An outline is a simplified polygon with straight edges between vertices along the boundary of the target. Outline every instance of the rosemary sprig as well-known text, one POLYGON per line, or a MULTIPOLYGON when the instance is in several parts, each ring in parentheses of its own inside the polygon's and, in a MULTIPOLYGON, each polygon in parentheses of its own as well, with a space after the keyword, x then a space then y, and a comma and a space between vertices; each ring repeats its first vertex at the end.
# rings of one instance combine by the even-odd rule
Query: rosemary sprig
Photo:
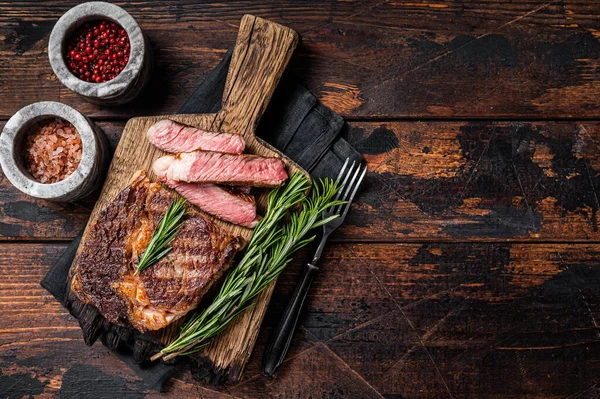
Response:
POLYGON ((172 239, 176 236, 183 222, 182 218, 186 214, 185 205, 186 201, 180 198, 172 201, 158 226, 154 230, 149 244, 139 259, 135 274, 140 272, 151 266, 169 253, 173 249, 167 246, 172 239))
POLYGON ((337 183, 329 179, 324 180, 315 185, 309 197, 304 193, 311 185, 303 175, 295 173, 287 184, 270 192, 267 213, 255 229, 243 257, 237 266, 226 278, 219 292, 209 306, 192 317, 182 328, 179 335, 173 342, 152 358, 152 361, 164 356, 166 360, 177 356, 196 352, 206 345, 245 309, 253 304, 255 299, 284 269, 291 260, 294 253, 313 240, 314 236, 305 238, 306 234, 312 229, 328 222, 338 216, 321 219, 322 212, 332 206, 343 203, 333 198, 340 188, 337 183), (302 209, 292 213, 289 220, 281 227, 281 223, 289 209, 302 202, 302 209))

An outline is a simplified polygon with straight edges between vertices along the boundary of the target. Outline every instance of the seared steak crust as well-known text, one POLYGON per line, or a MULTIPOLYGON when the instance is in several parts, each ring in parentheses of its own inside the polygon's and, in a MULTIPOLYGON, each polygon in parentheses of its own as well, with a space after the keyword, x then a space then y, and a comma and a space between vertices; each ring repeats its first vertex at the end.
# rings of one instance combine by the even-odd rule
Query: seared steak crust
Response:
POLYGON ((173 195, 158 184, 150 182, 143 171, 137 175, 134 179, 100 215, 90 231, 75 265, 71 286, 73 292, 84 302, 94 305, 109 322, 125 326, 131 325, 141 331, 156 330, 164 327, 196 307, 212 283, 219 278, 231 264, 235 255, 241 246, 241 239, 231 235, 202 215, 190 208, 183 225, 178 234, 169 245, 172 249, 170 253, 155 264, 138 274, 134 274, 138 259, 137 254, 141 255, 149 243, 151 236, 173 199, 173 195))

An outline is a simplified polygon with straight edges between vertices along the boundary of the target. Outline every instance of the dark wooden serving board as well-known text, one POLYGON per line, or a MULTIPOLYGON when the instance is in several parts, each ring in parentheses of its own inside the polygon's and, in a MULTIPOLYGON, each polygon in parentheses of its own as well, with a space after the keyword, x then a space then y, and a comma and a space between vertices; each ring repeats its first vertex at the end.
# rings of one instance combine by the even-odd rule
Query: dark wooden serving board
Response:
MULTIPOLYGON (((90 227, 96 220, 99 214, 128 184, 133 174, 140 169, 148 170, 151 179, 156 180, 151 170, 152 162, 166 153, 155 148, 146 138, 146 131, 153 123, 166 118, 210 131, 219 131, 243 135, 246 142, 246 152, 260 155, 279 157, 283 159, 289 174, 298 171, 309 175, 291 160, 254 135, 254 131, 298 42, 298 34, 291 29, 257 17, 246 15, 242 19, 228 74, 221 109, 217 114, 176 115, 131 118, 124 129, 106 178, 102 191, 92 213, 82 240, 84 244, 90 227)), ((273 282, 257 299, 256 304, 243 313, 218 337, 202 352, 216 373, 233 381, 238 380, 251 353, 274 286, 273 282)), ((211 218, 218 224, 233 233, 249 239, 253 230, 211 218)), ((162 341, 167 343, 177 335, 181 323, 175 323, 160 332, 162 341)), ((268 190, 262 190, 257 199, 259 213, 264 214, 268 190)))

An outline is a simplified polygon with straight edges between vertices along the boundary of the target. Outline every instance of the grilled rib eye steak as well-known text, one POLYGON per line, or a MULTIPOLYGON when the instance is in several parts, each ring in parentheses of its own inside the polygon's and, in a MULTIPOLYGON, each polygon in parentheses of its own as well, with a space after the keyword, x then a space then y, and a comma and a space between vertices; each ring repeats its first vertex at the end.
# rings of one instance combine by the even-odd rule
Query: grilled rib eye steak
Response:
POLYGON ((237 251, 241 248, 241 238, 232 235, 190 207, 177 236, 170 242, 171 252, 152 266, 138 274, 134 274, 138 261, 136 254, 141 255, 149 242, 155 227, 159 223, 174 197, 172 193, 155 183, 151 183, 145 171, 136 173, 132 181, 100 215, 90 230, 72 270, 71 289, 82 302, 94 305, 107 320, 115 324, 126 326, 130 325, 142 332, 160 329, 181 317, 196 307, 213 282, 217 280, 231 264, 237 251))
POLYGON ((167 119, 155 123, 147 130, 147 136, 150 142, 158 148, 170 153, 189 152, 200 150, 204 150, 238 154, 242 153, 245 147, 245 142, 242 136, 236 134, 211 132, 189 126, 185 126, 167 119))
POLYGON ((188 182, 211 183, 221 183, 231 185, 262 187, 276 187, 281 185, 288 177, 282 160, 274 157, 265 157, 249 154, 229 154, 205 151, 186 153, 180 153, 176 155, 167 155, 157 159, 154 163, 153 168, 156 173, 170 180, 188 182))

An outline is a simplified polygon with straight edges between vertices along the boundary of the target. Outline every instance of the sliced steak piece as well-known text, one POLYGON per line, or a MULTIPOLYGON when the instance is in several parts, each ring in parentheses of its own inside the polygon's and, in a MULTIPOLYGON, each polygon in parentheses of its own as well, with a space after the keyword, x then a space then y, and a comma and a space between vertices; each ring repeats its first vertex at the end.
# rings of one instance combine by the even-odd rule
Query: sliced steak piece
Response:
POLYGON ((231 235, 190 206, 177 236, 168 244, 173 250, 156 263, 138 274, 134 274, 138 261, 138 256, 145 250, 156 227, 174 198, 174 194, 149 180, 144 172, 139 172, 133 180, 100 215, 90 230, 71 271, 71 289, 79 299, 85 303, 94 305, 109 322, 124 326, 132 326, 142 332, 160 329, 183 316, 196 307, 211 285, 228 269, 241 246, 241 238, 231 235))
POLYGON ((160 171, 155 171, 158 177, 170 187, 177 191, 191 203, 197 206, 202 210, 223 220, 236 224, 251 228, 255 227, 259 220, 256 214, 256 207, 255 198, 251 195, 243 193, 233 187, 225 187, 209 183, 194 183, 180 182, 166 179, 164 175, 159 174, 160 171))
POLYGON ((201 152, 184 153, 164 156, 156 160, 153 166, 155 172, 169 180, 186 182, 219 183, 230 185, 265 187, 276 187, 282 184, 288 177, 281 159, 247 154, 239 154, 239 155, 200 151, 201 152))
POLYGON ((261 219, 256 213, 256 206, 255 199, 252 195, 241 193, 233 188, 223 187, 215 184, 207 183, 191 183, 171 181, 166 181, 166 184, 177 191, 191 203, 197 206, 202 210, 223 220, 250 228, 254 228, 261 219))
POLYGON ((166 119, 158 122, 153 125, 148 129, 147 134, 148 139, 153 145, 162 150, 173 153, 186 152, 190 152, 198 150, 206 150, 226 153, 241 154, 244 150, 245 146, 245 142, 242 136, 234 134, 224 133, 210 132, 200 129, 187 126, 166 119))

